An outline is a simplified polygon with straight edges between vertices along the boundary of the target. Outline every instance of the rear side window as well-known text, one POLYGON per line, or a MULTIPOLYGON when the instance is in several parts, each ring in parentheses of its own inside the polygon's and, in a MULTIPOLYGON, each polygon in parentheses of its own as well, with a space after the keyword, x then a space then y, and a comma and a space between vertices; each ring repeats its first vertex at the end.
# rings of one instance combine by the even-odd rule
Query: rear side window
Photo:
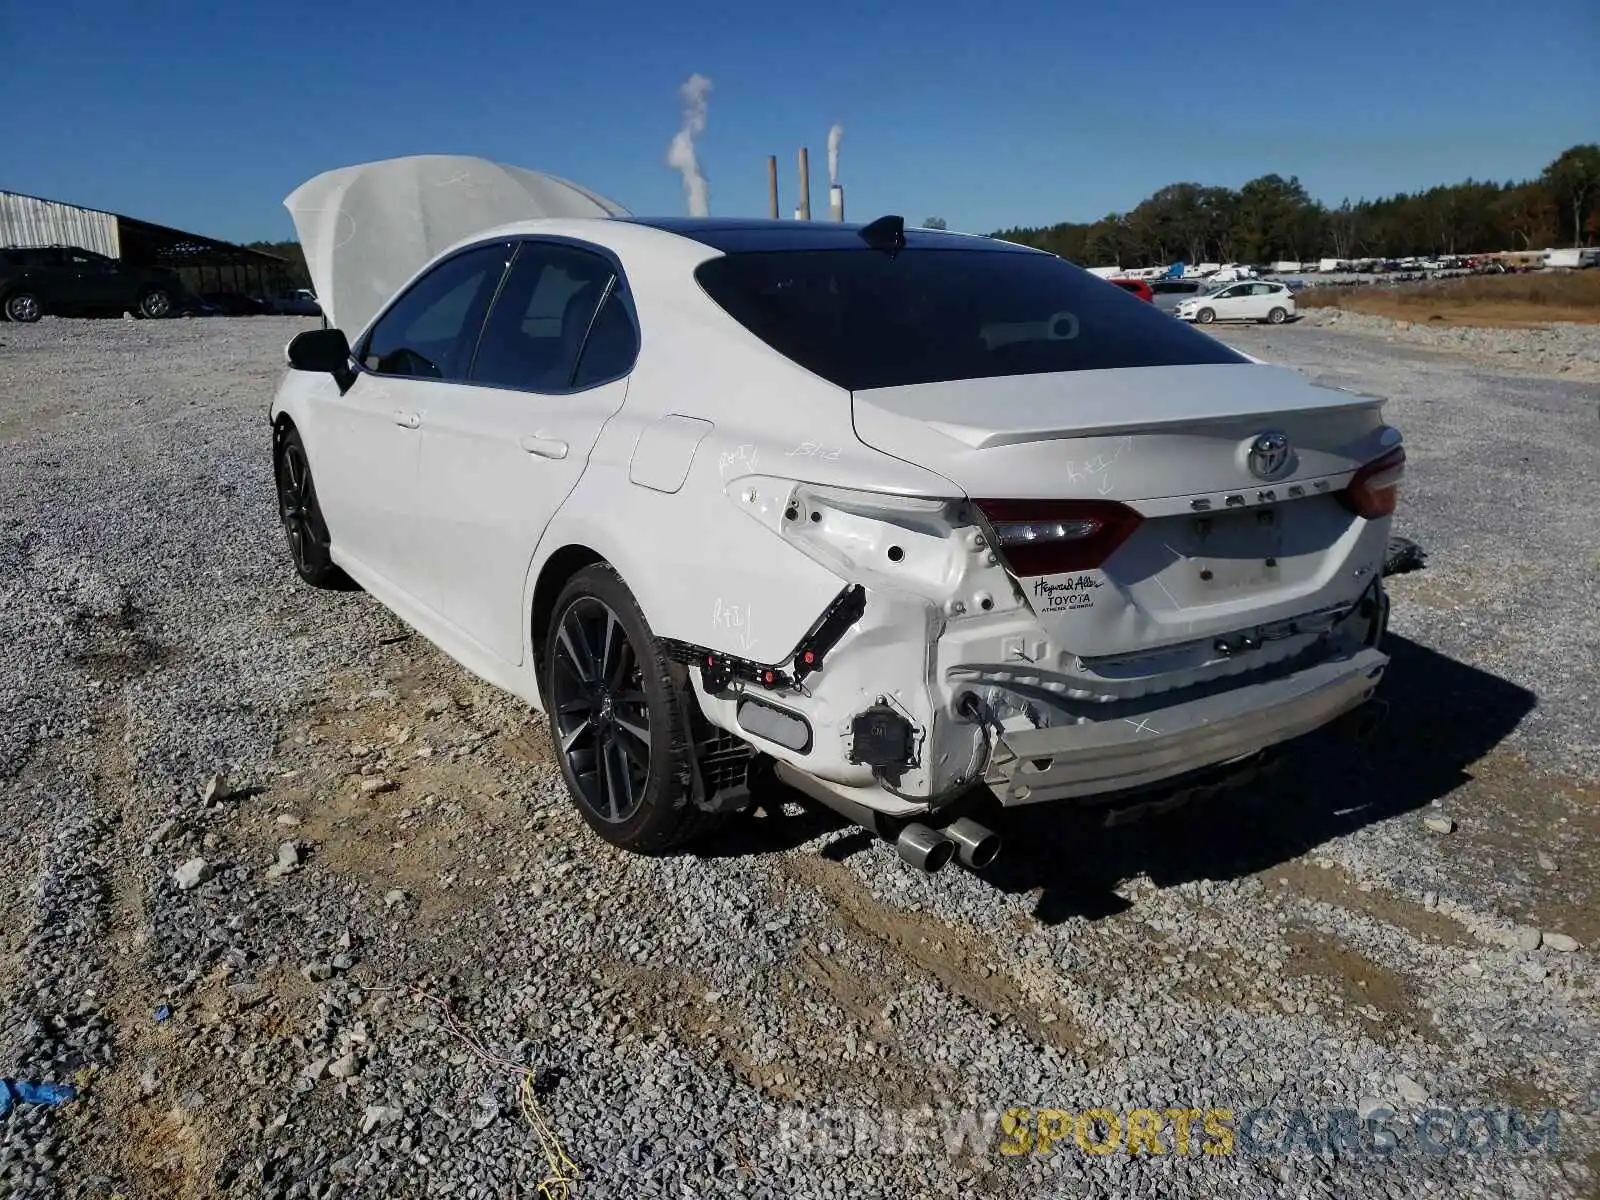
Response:
POLYGON ((638 353, 639 341, 632 320, 619 294, 614 289, 607 297, 594 319, 578 365, 574 387, 585 388, 620 378, 631 371, 638 353))
POLYGON ((772 348, 821 377, 850 390, 1024 374, 1149 366, 1239 363, 1248 361, 1221 343, 1055 256, 1004 251, 910 249, 895 256, 864 249, 738 253, 707 261, 695 272, 703 288, 722 308, 772 348))
POLYGON ((561 243, 523 242, 484 328, 470 375, 471 382, 538 392, 558 392, 570 389, 577 362, 597 310, 615 274, 610 262, 602 257, 561 243))

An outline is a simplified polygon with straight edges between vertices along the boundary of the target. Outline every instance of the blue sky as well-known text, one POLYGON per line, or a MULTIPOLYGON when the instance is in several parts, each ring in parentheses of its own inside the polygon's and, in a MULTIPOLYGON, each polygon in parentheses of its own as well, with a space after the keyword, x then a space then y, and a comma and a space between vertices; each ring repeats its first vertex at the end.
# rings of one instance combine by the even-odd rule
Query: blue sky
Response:
POLYGON ((1567 145, 1600 139, 1600 7, 1591 0, 1546 0, 1515 10, 1496 0, 1324 0, 1320 3, 953 3, 948 1, 734 5, 628 0, 583 4, 500 0, 175 3, 0 2, 0 72, 6 97, 0 187, 96 206, 230 239, 293 236, 281 198, 305 179, 334 166, 411 153, 470 153, 575 178, 641 214, 684 213, 682 185, 664 157, 679 122, 677 86, 694 71, 712 78, 707 126, 697 145, 714 215, 765 215, 767 154, 778 155, 784 213, 796 206, 798 146, 811 148, 813 211, 826 211, 826 131, 843 123, 841 174, 852 219, 897 212, 916 222, 935 214, 966 230, 1098 218, 1180 178, 1231 186, 1268 171, 1295 175, 1326 202, 1465 179, 1530 177, 1567 145))

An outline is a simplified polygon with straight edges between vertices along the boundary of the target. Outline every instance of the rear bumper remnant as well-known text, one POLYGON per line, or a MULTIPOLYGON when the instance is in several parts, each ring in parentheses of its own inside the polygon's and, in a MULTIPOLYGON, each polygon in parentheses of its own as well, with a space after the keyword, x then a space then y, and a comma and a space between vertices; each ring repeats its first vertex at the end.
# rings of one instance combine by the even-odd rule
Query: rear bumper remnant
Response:
POLYGON ((1389 658, 1373 648, 1354 648, 1300 671, 1167 707, 1146 716, 998 733, 986 780, 1005 806, 1068 799, 1157 782, 1213 764, 1230 761, 1310 732, 1370 699, 1380 680, 1389 658))

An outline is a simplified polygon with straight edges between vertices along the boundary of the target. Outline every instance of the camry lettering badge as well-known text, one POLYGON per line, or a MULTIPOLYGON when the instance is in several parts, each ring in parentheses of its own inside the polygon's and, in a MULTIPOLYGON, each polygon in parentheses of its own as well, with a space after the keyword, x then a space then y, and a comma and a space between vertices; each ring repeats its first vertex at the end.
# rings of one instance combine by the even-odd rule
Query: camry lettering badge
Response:
POLYGON ((1275 478, 1288 466, 1291 458, 1291 448, 1287 434, 1270 430, 1259 435, 1251 443, 1248 455, 1248 466, 1252 474, 1263 480, 1275 478))

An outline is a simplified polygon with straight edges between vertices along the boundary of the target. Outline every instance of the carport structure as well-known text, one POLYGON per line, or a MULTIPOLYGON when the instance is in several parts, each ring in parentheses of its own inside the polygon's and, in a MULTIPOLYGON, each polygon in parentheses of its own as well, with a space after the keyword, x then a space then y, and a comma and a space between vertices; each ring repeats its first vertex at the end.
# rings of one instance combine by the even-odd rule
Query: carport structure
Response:
POLYGON ((270 253, 119 215, 117 219, 121 257, 130 264, 161 266, 178 271, 189 289, 199 295, 208 292, 237 292, 259 297, 288 290, 293 285, 289 261, 270 253))
POLYGON ((262 296, 296 287, 297 274, 289 261, 277 255, 128 216, 9 191, 0 191, 0 246, 72 246, 122 259, 132 265, 161 266, 178 271, 186 287, 196 293, 231 291, 262 296))

